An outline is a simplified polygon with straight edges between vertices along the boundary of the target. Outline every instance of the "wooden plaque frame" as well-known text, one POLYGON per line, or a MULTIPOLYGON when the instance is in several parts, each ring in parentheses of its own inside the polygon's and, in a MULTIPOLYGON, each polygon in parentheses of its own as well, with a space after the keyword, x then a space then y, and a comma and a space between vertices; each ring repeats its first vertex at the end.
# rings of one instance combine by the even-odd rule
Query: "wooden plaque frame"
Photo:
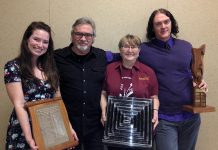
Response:
POLYGON ((28 110, 29 111, 32 122, 32 130, 34 138, 39 150, 60 150, 78 145, 78 141, 74 139, 70 129, 70 124, 66 109, 64 104, 61 98, 53 98, 55 99, 50 99, 31 102, 26 102, 25 106, 28 110))

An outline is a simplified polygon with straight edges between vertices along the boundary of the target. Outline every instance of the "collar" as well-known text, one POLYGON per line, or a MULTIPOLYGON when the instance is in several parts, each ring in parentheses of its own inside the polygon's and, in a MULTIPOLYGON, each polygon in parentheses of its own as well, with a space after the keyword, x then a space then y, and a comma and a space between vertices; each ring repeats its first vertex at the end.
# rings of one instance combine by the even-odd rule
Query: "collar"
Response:
POLYGON ((174 39, 172 36, 166 41, 167 42, 160 40, 156 38, 152 40, 152 44, 153 43, 159 47, 164 48, 165 48, 166 43, 171 47, 169 48, 172 48, 174 44, 174 39))
MULTIPOLYGON (((140 68, 140 64, 138 60, 137 59, 134 65, 133 64, 132 70, 139 70, 140 68)), ((118 61, 116 65, 115 64, 115 69, 120 69, 121 71, 123 67, 124 67, 122 63, 122 61, 118 61)))

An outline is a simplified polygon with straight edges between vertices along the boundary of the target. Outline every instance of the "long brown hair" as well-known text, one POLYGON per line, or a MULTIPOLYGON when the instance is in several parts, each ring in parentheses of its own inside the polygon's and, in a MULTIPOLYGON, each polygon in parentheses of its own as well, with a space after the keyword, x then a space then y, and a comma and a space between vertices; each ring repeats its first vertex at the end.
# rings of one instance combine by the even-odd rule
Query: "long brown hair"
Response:
POLYGON ((16 59, 18 62, 20 66, 20 69, 22 78, 28 79, 31 80, 40 80, 34 76, 32 67, 33 65, 31 60, 32 56, 28 47, 28 40, 35 30, 39 30, 37 29, 43 30, 49 33, 49 43, 48 48, 45 54, 44 54, 37 59, 37 67, 42 71, 43 71, 48 81, 51 85, 51 87, 57 90, 58 86, 58 79, 59 79, 53 53, 54 47, 53 40, 51 34, 51 29, 48 25, 43 22, 39 21, 40 22, 33 22, 29 25, 24 33, 21 43, 20 48, 20 53, 16 59))

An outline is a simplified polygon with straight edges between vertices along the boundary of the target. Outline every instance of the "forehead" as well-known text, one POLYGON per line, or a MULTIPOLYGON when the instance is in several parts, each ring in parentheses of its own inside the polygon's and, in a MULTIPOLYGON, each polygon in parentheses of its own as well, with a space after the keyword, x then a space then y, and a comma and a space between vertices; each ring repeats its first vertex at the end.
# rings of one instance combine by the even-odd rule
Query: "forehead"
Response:
POLYGON ((157 13, 154 18, 153 22, 160 22, 165 20, 170 19, 169 17, 162 13, 157 13))
POLYGON ((77 25, 74 29, 75 32, 80 32, 93 33, 93 29, 91 25, 87 24, 79 24, 81 25, 77 25))
POLYGON ((38 37, 44 39, 49 39, 49 33, 46 31, 41 29, 37 29, 35 30, 34 30, 31 36, 38 37))
POLYGON ((137 45, 136 41, 132 40, 124 40, 122 43, 122 45, 129 45, 133 46, 137 45))

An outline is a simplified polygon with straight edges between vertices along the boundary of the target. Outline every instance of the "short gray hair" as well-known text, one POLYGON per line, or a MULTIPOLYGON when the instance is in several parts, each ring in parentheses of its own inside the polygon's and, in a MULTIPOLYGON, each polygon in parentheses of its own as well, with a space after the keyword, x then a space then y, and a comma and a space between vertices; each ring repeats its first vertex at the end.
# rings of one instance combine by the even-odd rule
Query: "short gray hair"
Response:
POLYGON ((95 23, 91 18, 87 17, 84 17, 77 19, 73 25, 72 24, 72 29, 71 34, 73 34, 75 27, 79 25, 87 24, 91 26, 93 30, 93 35, 96 36, 96 28, 95 23))

